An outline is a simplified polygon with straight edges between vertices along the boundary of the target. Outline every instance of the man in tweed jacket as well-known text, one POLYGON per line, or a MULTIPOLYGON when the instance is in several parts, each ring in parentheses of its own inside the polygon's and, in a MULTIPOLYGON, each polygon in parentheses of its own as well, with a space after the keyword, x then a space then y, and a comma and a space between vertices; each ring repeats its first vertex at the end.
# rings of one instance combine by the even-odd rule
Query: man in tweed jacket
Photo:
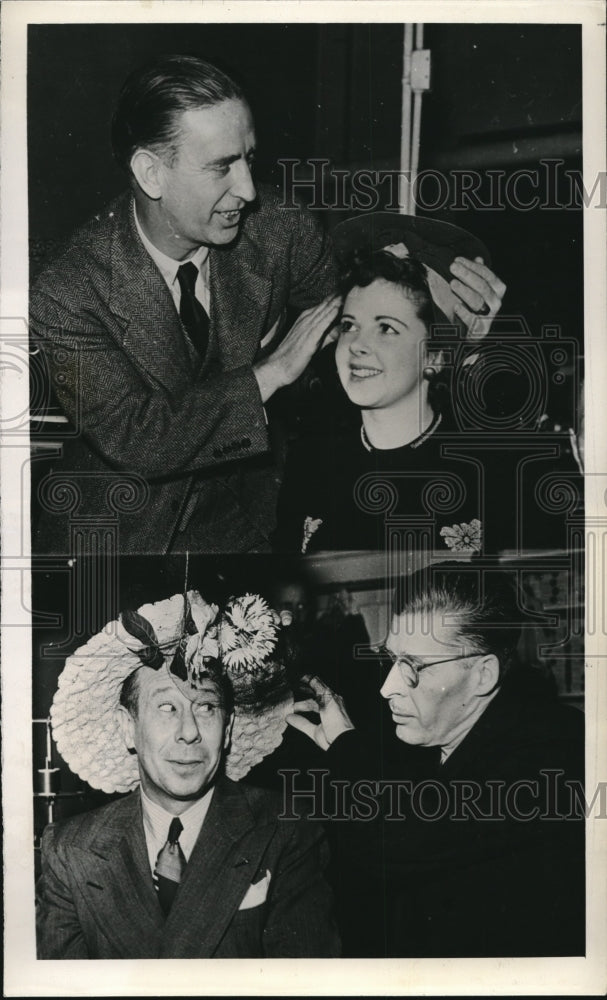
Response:
POLYGON ((75 234, 64 253, 42 274, 32 291, 30 317, 33 334, 44 352, 56 396, 70 423, 60 454, 39 486, 40 519, 33 547, 40 552, 68 552, 89 543, 91 530, 103 547, 103 533, 118 533, 121 552, 218 551, 264 550, 273 525, 278 473, 272 456, 264 405, 277 390, 300 376, 337 313, 336 301, 321 302, 333 291, 334 273, 329 246, 319 226, 304 212, 281 210, 275 193, 254 187, 251 174, 255 137, 251 113, 239 88, 217 68, 192 57, 167 57, 132 75, 123 89, 113 123, 114 154, 129 173, 132 190, 75 234), (175 271, 186 260, 198 267, 195 296, 209 314, 208 346, 201 359, 180 317, 181 290, 175 271), (305 311, 288 334, 280 338, 288 306, 305 311))

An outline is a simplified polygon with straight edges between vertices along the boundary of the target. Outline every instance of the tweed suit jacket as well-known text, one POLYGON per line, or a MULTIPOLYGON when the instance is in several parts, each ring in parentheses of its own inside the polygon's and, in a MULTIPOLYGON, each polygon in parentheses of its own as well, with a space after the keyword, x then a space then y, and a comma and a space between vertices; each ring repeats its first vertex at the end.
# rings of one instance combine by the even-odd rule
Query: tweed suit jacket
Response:
POLYGON ((209 810, 168 917, 164 918, 152 881, 143 828, 140 794, 135 791, 117 802, 45 829, 42 845, 42 872, 37 887, 37 933, 39 959, 147 958, 332 957, 339 953, 339 942, 332 916, 332 898, 322 873, 327 860, 327 850, 320 826, 302 821, 279 821, 279 796, 222 778, 217 785, 209 810))
POLYGON ((30 327, 37 344, 42 348, 57 399, 70 423, 62 448, 40 488, 41 521, 33 546, 40 552, 70 552, 70 523, 119 524, 121 552, 168 552, 177 532, 186 529, 193 512, 204 527, 197 535, 199 551, 252 551, 265 548, 273 520, 278 475, 271 455, 266 416, 252 367, 267 341, 278 342, 288 305, 301 310, 317 303, 333 289, 334 275, 330 245, 313 219, 303 211, 280 210, 277 194, 262 188, 232 245, 210 249, 210 344, 202 366, 189 343, 168 288, 136 232, 131 195, 123 195, 73 237, 67 248, 35 282, 30 301, 30 327))

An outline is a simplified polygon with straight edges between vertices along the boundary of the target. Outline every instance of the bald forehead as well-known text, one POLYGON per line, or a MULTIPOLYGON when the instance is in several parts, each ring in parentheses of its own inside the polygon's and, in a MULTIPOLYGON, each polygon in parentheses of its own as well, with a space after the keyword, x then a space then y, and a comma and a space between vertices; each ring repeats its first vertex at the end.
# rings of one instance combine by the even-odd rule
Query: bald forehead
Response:
POLYGON ((177 697, 184 702, 198 703, 211 700, 217 704, 225 706, 225 698, 220 684, 216 683, 210 676, 201 678, 195 687, 168 673, 166 669, 154 670, 148 667, 142 666, 133 674, 134 690, 137 703, 164 695, 177 697))
POLYGON ((208 694, 213 693, 220 695, 220 687, 210 676, 202 677, 194 687, 189 683, 171 674, 165 669, 155 670, 144 666, 138 671, 140 690, 152 694, 165 690, 170 691, 176 691, 188 700, 192 700, 197 694, 208 694))

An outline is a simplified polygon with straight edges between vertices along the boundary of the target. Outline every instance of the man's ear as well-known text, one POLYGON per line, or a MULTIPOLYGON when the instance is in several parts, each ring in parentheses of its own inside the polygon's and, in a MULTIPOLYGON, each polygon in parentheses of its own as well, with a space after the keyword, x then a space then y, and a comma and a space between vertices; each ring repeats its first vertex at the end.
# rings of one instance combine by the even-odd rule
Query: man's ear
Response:
POLYGON ((135 753, 134 724, 133 718, 124 705, 117 706, 117 717, 122 737, 127 748, 131 753, 135 753))
POLYGON ((477 694, 481 696, 485 696, 493 692, 498 685, 500 674, 499 659, 493 654, 486 654, 478 659, 476 666, 479 681, 477 689, 477 694))
POLYGON ((226 724, 224 734, 224 739, 223 746, 224 750, 227 750, 229 746, 231 737, 234 720, 234 712, 232 712, 228 718, 226 724))
POLYGON ((147 196, 154 200, 159 200, 162 194, 161 173, 164 166, 160 157, 148 150, 141 148, 135 151, 131 157, 130 166, 137 183, 147 196))

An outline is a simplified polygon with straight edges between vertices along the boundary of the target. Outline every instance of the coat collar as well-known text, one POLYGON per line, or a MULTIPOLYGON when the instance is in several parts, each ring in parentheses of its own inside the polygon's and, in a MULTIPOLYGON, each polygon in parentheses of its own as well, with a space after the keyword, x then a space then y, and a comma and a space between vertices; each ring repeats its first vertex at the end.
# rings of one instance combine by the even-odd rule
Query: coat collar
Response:
POLYGON ((504 684, 468 733, 441 767, 441 773, 455 776, 461 773, 475 774, 479 767, 483 770, 488 754, 508 742, 511 734, 519 734, 524 707, 516 690, 513 691, 510 684, 504 684))
POLYGON ((168 388, 175 388, 192 378, 193 365, 182 326, 169 290, 162 276, 138 236, 134 219, 132 197, 124 195, 113 204, 114 224, 111 237, 110 256, 110 280, 109 307, 120 322, 124 332, 123 349, 137 360, 151 376, 168 388))
POLYGON ((189 861, 183 881, 166 923, 161 954, 165 957, 211 957, 224 934, 255 876, 273 832, 273 825, 256 821, 241 786, 222 777, 218 782, 206 819, 189 861))
POLYGON ((137 790, 118 803, 111 814, 106 811, 93 832, 86 847, 81 848, 76 844, 71 846, 71 862, 75 876, 97 922, 102 928, 103 933, 112 943, 118 955, 125 957, 157 957, 163 918, 151 877, 143 827, 140 796, 137 790))
POLYGON ((256 255, 258 263, 265 259, 262 248, 257 252, 244 227, 235 244, 225 248, 211 249, 209 256, 212 341, 216 343, 222 369, 229 370, 253 363, 266 328, 272 288, 271 280, 258 272, 252 262, 256 255))
POLYGON ((234 244, 223 248, 212 248, 209 254, 211 310, 210 346, 203 368, 198 372, 194 354, 184 334, 172 297, 162 276, 138 236, 134 219, 132 197, 125 194, 113 204, 114 223, 110 251, 110 309, 120 319, 124 332, 123 345, 153 377, 171 390, 205 374, 214 357, 218 357, 223 371, 253 362, 264 332, 272 288, 271 280, 255 269, 262 259, 244 227, 234 244))
POLYGON ((255 875, 273 831, 271 824, 257 822, 241 787, 225 778, 219 778, 203 827, 186 868, 185 876, 168 918, 164 920, 152 880, 144 835, 140 796, 136 790, 118 803, 109 822, 106 814, 84 849, 73 844, 71 857, 75 876, 97 922, 121 957, 211 957, 255 875))

